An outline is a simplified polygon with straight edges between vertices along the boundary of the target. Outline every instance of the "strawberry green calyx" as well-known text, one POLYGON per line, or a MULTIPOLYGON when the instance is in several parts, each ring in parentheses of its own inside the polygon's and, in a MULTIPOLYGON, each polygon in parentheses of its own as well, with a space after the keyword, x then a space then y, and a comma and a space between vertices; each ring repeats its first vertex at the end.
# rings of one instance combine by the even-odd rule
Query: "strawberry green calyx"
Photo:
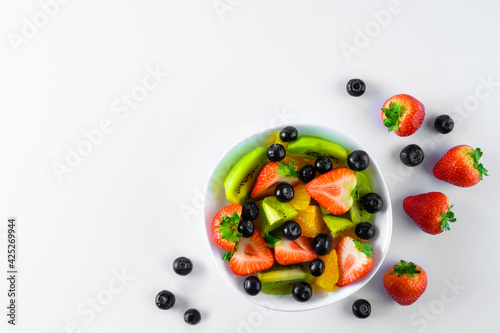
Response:
POLYGON ((417 274, 421 274, 421 270, 418 269, 414 263, 410 262, 408 263, 401 259, 400 263, 393 266, 393 271, 389 274, 398 274, 398 278, 404 275, 406 275, 410 277, 414 277, 416 273, 417 274))
POLYGON ((441 230, 450 230, 450 227, 448 222, 455 222, 456 220, 456 218, 454 216, 454 212, 451 211, 451 208, 455 205, 451 204, 447 212, 445 212, 441 213, 442 220, 441 221, 441 230))
POLYGON ((353 241, 357 250, 363 253, 369 258, 373 258, 373 252, 372 245, 367 243, 368 244, 364 244, 362 243, 358 240, 355 240, 353 241))
POLYGON ((296 178, 298 177, 298 173, 297 172, 294 168, 294 164, 291 160, 288 166, 278 162, 277 163, 279 166, 279 168, 276 168, 276 171, 281 175, 285 177, 292 178, 296 178))
POLYGON ((474 168, 476 168, 478 170, 479 174, 479 179, 483 180, 483 174, 486 176, 488 176, 487 171, 488 173, 488 170, 484 168, 484 167, 482 163, 479 163, 479 159, 482 157, 483 153, 480 148, 476 148, 473 154, 474 162, 474 168))
POLYGON ((242 235, 237 229, 240 221, 240 217, 236 211, 229 217, 224 215, 222 219, 217 230, 221 232, 221 238, 227 240, 231 242, 236 242, 242 235))
POLYGON ((266 241, 265 245, 269 247, 270 248, 274 248, 276 243, 281 240, 281 239, 274 237, 268 234, 265 234, 264 237, 266 241))
POLYGON ((387 127, 389 132, 394 130, 394 129, 399 132, 400 117, 402 116, 402 112, 401 107, 400 105, 393 102, 390 102, 389 107, 389 109, 385 108, 382 108, 382 112, 383 111, 386 118, 385 118, 383 122, 386 127, 387 127))

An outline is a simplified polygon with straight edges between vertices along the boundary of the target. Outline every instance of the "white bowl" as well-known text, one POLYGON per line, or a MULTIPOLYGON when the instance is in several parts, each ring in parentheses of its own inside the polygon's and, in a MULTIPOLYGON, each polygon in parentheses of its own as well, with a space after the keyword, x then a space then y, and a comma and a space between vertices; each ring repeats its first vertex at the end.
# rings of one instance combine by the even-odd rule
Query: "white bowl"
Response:
MULTIPOLYGON (((370 155, 370 165, 366 171, 373 181, 374 191, 381 195, 384 201, 384 207, 381 212, 376 213, 373 221, 377 232, 375 237, 369 241, 373 244, 373 266, 370 272, 362 278, 346 286, 337 289, 332 292, 319 294, 315 293, 309 301, 303 303, 295 301, 291 295, 278 296, 261 293, 255 296, 248 295, 243 288, 244 277, 235 275, 231 270, 227 261, 223 261, 222 257, 225 251, 218 247, 212 240, 212 219, 220 209, 229 204, 225 197, 223 180, 229 168, 245 154, 257 146, 263 146, 268 134, 281 130, 281 128, 274 128, 262 131, 246 139, 232 147, 219 161, 212 172, 205 189, 204 202, 204 223, 208 244, 216 266, 228 282, 245 298, 258 305, 271 309, 282 311, 305 311, 325 306, 345 298, 362 288, 376 273, 380 267, 385 257, 389 247, 392 231, 392 211, 388 188, 384 179, 382 173, 375 160, 370 155)), ((296 127, 300 135, 318 136, 338 144, 350 151, 359 150, 365 150, 363 146, 352 138, 338 131, 324 127, 305 125, 296 127)))

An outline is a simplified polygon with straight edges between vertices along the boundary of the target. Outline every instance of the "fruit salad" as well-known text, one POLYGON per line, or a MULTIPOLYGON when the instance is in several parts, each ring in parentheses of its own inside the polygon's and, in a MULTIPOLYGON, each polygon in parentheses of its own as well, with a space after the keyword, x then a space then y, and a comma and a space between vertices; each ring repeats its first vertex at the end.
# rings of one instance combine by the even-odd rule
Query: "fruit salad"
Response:
POLYGON ((300 135, 295 127, 289 125, 279 132, 270 134, 265 145, 253 148, 242 157, 229 169, 224 179, 224 190, 228 205, 221 207, 212 222, 212 238, 216 245, 226 251, 222 256, 234 274, 246 277, 242 286, 248 294, 254 296, 261 292, 274 295, 292 294, 293 298, 301 303, 307 301, 316 293, 333 292, 365 276, 373 267, 373 250, 370 240, 376 235, 376 228, 373 224, 373 215, 383 209, 383 199, 374 189, 367 169, 371 163, 368 154, 361 150, 349 151, 340 145, 320 137, 300 135))

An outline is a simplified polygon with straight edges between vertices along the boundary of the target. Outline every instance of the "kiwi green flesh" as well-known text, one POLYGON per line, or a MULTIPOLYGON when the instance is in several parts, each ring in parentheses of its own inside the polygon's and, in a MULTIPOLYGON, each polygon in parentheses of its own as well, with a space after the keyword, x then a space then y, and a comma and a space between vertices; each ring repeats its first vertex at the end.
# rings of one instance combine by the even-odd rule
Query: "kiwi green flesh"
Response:
POLYGON ((279 268, 277 269, 273 266, 274 267, 264 272, 257 273, 260 281, 261 281, 262 287, 261 291, 267 294, 276 295, 282 295, 291 294, 293 286, 295 282, 300 281, 310 282, 315 278, 307 271, 299 267, 291 268, 279 268))
POLYGON ((358 200, 354 200, 353 204, 349 211, 350 217, 351 217, 351 221, 355 224, 362 222, 370 222, 373 216, 373 214, 369 213, 365 210, 363 209, 361 204, 358 200))
POLYGON ((345 163, 349 154, 348 151, 339 145, 321 138, 309 136, 301 136, 296 140, 289 143, 287 149, 287 154, 307 159, 315 159, 322 156, 330 158, 333 162, 341 164, 345 163))
POLYGON ((267 148, 263 147, 257 147, 246 154, 231 167, 224 179, 224 187, 227 200, 233 204, 241 204, 248 200, 250 194, 258 175, 266 163, 269 162, 267 158, 267 148))
POLYGON ((264 233, 268 233, 278 228, 283 225, 286 221, 290 220, 296 217, 298 213, 289 203, 283 203, 279 201, 273 196, 271 197, 266 197, 263 201, 260 208, 260 216, 262 232, 264 233))
POLYGON ((327 216, 323 216, 323 219, 330 232, 330 234, 334 237, 338 236, 347 231, 355 227, 355 223, 354 223, 349 220, 345 218, 332 215, 325 215, 327 216))
POLYGON ((365 172, 355 172, 356 177, 357 181, 356 185, 356 189, 358 193, 358 197, 360 198, 366 194, 373 192, 373 188, 369 177, 365 172))

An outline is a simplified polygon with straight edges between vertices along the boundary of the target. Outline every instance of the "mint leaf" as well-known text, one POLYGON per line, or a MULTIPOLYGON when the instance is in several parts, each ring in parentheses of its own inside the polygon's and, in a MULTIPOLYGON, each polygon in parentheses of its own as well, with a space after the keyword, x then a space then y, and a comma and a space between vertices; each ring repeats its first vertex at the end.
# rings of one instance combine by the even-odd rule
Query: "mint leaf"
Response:
POLYGON ((365 254, 368 258, 373 258, 373 252, 372 254, 373 248, 372 250, 372 245, 367 243, 365 244, 362 243, 358 240, 354 240, 355 247, 361 252, 365 254))

